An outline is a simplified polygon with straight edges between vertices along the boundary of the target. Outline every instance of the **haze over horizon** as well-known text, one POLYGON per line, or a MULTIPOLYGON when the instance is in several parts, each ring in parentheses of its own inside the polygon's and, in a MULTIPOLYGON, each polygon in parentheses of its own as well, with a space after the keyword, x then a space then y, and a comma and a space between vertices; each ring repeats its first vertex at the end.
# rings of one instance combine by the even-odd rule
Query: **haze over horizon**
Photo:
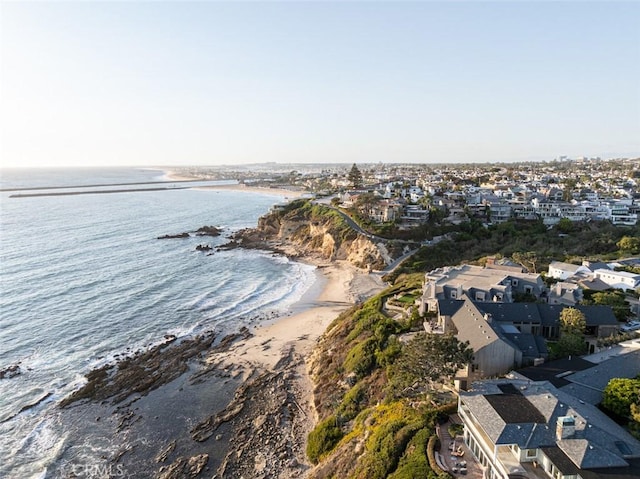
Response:
POLYGON ((473 163, 551 160, 559 156, 640 157, 640 4, 636 2, 386 2, 106 2, 0 3, 0 166, 26 166, 225 165, 255 163, 473 163))

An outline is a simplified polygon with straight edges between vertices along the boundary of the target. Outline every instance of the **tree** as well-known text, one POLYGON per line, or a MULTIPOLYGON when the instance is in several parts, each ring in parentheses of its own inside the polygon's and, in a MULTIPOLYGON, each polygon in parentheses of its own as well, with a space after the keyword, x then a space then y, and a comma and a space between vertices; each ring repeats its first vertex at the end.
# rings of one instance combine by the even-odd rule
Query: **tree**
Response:
POLYGON ((567 333, 561 335, 553 350, 553 359, 565 358, 571 356, 578 356, 585 353, 587 348, 583 335, 575 334, 565 334, 567 333))
POLYGON ((583 335, 586 328, 586 322, 584 314, 579 310, 572 307, 564 308, 560 315, 560 323, 561 332, 565 334, 574 334, 583 335))
POLYGON ((537 269, 538 257, 535 251, 530 251, 525 253, 517 252, 517 251, 512 254, 512 259, 516 262, 521 265, 530 272, 537 273, 537 269))
POLYGON ((640 237, 636 236, 624 236, 616 243, 619 249, 630 254, 636 254, 640 253, 640 237))
POLYGON ((357 167, 355 163, 354 163, 349 172, 347 178, 349 182, 350 182, 354 189, 356 189, 362 186, 362 174, 358 168, 357 167))
POLYGON ((473 360, 473 351, 467 342, 462 343, 453 335, 446 335, 418 333, 413 339, 406 343, 398 358, 390 368, 388 372, 392 389, 395 394, 405 396, 410 389, 416 393, 426 390, 430 383, 440 383, 444 380, 449 379, 459 370, 473 360))
POLYGON ((561 218, 555 226, 555 228, 559 231, 564 234, 572 233, 575 229, 575 225, 573 221, 572 221, 568 218, 561 218))
POLYGON ((638 403, 640 395, 640 378, 631 379, 625 378, 614 378, 609 381, 603 392, 602 406, 606 409, 615 414, 622 417, 627 418, 631 418, 631 406, 638 403))
POLYGON ((630 304, 626 302, 626 294, 621 290, 596 291, 592 290, 586 290, 584 293, 584 298, 581 303, 585 305, 606 305, 611 307, 615 316, 618 321, 624 321, 631 315, 630 304))
POLYGON ((359 194, 356 200, 355 205, 358 210, 363 213, 367 213, 370 209, 380 201, 378 197, 373 193, 368 192, 366 193, 359 194))
POLYGON ((575 355, 583 354, 586 350, 586 344, 584 340, 584 333, 586 326, 585 318, 583 313, 577 309, 569 307, 562 310, 560 317, 560 330, 561 334, 554 351, 554 358, 560 358, 575 355))

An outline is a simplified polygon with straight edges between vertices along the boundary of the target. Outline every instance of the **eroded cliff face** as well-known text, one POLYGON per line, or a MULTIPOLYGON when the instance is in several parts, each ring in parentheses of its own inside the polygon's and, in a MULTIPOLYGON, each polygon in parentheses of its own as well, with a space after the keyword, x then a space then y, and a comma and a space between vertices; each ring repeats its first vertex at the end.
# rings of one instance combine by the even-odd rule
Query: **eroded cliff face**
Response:
POLYGON ((366 237, 349 228, 341 228, 337 226, 334 218, 330 217, 325 218, 319 217, 312 218, 302 214, 294 214, 284 215, 270 214, 260 218, 256 232, 262 240, 280 242, 294 247, 301 255, 310 254, 316 254, 328 260, 345 260, 360 268, 367 269, 382 269, 386 265, 385 260, 377 245, 366 237))

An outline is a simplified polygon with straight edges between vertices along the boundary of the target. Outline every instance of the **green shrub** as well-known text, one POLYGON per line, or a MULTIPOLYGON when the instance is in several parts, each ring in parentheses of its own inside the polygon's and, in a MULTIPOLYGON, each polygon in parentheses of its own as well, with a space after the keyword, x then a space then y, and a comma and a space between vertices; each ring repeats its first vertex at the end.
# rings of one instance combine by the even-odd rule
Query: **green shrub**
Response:
POLYGON ((355 345, 348 353, 343 364, 344 370, 347 372, 353 372, 359 380, 374 368, 376 364, 375 353, 377 345, 377 341, 375 338, 371 337, 355 345))
POLYGON ((347 392, 336 411, 336 415, 342 423, 344 421, 349 421, 355 417, 361 411, 362 404, 366 402, 366 394, 364 386, 360 383, 358 383, 347 392))
POLYGON ((464 428, 462 424, 456 423, 451 423, 448 428, 449 435, 453 438, 463 433, 464 428))
POLYGON ((397 338, 393 337, 388 339, 387 346, 381 351, 376 351, 375 354, 376 361, 379 366, 384 367, 390 366, 402 351, 402 346, 400 342, 397 338))
POLYGON ((425 428, 416 433, 409 443, 405 453, 401 459, 395 472, 388 476, 389 479, 403 479, 426 478, 430 475, 435 476, 435 475, 430 467, 426 453, 430 433, 429 429, 425 428))
POLYGON ((374 428, 370 437, 367 442, 367 447, 368 453, 364 458, 356 473, 356 477, 365 477, 368 479, 383 479, 387 477, 390 472, 394 471, 409 441, 415 433, 418 426, 414 423, 407 424, 407 420, 402 419, 385 422, 374 428))
POLYGON ((319 423, 309 435, 306 452, 309 459, 313 464, 317 464, 322 458, 325 455, 332 451, 333 449, 343 437, 343 433, 341 429, 337 424, 337 420, 335 416, 331 416, 319 423))

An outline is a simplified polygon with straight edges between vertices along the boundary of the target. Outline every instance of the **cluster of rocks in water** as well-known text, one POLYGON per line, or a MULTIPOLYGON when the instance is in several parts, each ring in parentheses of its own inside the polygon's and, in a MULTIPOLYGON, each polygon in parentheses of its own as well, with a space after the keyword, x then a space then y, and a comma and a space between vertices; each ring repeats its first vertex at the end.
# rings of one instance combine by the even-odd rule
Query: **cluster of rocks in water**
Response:
POLYGON ((20 363, 16 363, 8 366, 4 368, 0 369, 0 379, 7 379, 20 375, 21 373, 20 363))
POLYGON ((189 238, 192 234, 195 236, 209 236, 216 237, 221 235, 223 230, 215 226, 203 226, 194 232, 184 232, 176 234, 168 234, 157 237, 157 239, 172 239, 189 238))
MULTIPOLYGON (((221 235, 223 230, 215 226, 203 226, 194 232, 184 232, 176 234, 168 234, 156 237, 159 239, 173 239, 190 238, 192 235, 200 237, 205 236, 216 237, 221 235)), ((195 249, 198 251, 209 252, 213 250, 213 246, 206 244, 198 244, 195 249)))

